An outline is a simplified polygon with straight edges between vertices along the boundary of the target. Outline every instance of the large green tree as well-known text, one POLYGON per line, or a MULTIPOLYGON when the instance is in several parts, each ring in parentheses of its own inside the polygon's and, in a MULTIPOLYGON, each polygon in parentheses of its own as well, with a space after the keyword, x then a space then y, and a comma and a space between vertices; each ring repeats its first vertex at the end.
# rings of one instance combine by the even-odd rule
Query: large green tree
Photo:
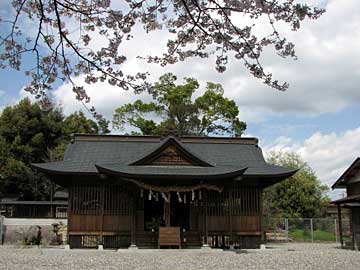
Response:
POLYGON ((47 183, 41 176, 34 174, 29 165, 32 162, 43 162, 47 156, 47 149, 56 147, 62 141, 62 124, 64 117, 60 109, 56 108, 46 111, 41 110, 40 106, 35 103, 31 103, 29 99, 24 99, 14 106, 6 107, 2 112, 0 119, 0 144, 1 162, 0 166, 1 172, 1 188, 3 193, 15 193, 26 199, 34 198, 37 199, 47 192, 47 183))
POLYGON ((120 129, 124 129, 128 124, 139 129, 141 134, 148 135, 160 135, 174 130, 179 135, 194 135, 225 134, 235 136, 240 136, 246 128, 246 123, 239 120, 239 111, 234 101, 224 97, 224 91, 221 85, 209 82, 207 84, 204 93, 196 98, 194 98, 195 93, 199 88, 199 84, 197 80, 192 78, 185 78, 184 84, 176 84, 177 79, 175 75, 169 73, 160 77, 151 90, 153 101, 145 103, 141 100, 137 100, 133 103, 126 104, 116 109, 113 118, 113 127, 120 129))
POLYGON ((294 153, 282 152, 271 152, 267 159, 269 163, 296 169, 300 170, 293 176, 286 180, 265 189, 264 194, 264 200, 263 205, 265 214, 271 217, 277 217, 297 218, 302 217, 307 218, 318 217, 322 215, 324 207, 326 206, 330 199, 326 196, 327 186, 322 184, 321 183, 311 168, 302 160, 300 156, 294 153))
POLYGON ((35 173, 31 169, 30 164, 33 163, 50 161, 62 159, 63 154, 67 143, 69 142, 71 133, 84 133, 97 134, 102 130, 97 123, 86 118, 84 114, 80 112, 76 112, 66 117, 63 114, 61 108, 56 107, 46 111, 42 110, 38 103, 33 103, 28 99, 23 99, 17 105, 5 107, 0 116, 0 196, 7 194, 16 194, 25 199, 43 199, 49 194, 50 190, 49 182, 43 175, 35 173))

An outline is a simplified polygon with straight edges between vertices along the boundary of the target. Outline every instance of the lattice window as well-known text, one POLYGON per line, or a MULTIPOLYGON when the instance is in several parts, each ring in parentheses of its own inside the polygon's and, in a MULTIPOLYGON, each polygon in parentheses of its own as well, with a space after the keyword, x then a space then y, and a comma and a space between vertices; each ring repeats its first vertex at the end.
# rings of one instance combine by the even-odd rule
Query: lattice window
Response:
POLYGON ((239 188, 225 191, 220 193, 214 191, 208 192, 208 206, 207 210, 209 216, 218 216, 227 215, 231 213, 233 216, 240 215, 256 215, 260 213, 260 195, 260 189, 254 188, 248 187, 250 188, 239 188))
POLYGON ((130 202, 129 195, 120 187, 74 187, 70 189, 70 209, 71 213, 75 214, 106 215, 129 215, 130 211, 130 202))

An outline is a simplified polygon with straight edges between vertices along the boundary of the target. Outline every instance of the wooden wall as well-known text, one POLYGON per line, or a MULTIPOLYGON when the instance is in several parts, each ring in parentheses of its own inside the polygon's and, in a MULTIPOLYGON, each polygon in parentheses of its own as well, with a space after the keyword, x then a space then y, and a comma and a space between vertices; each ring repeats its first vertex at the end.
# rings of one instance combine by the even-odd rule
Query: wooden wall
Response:
MULTIPOLYGON (((206 201, 207 207, 207 229, 209 233, 220 233, 229 234, 230 231, 233 234, 258 234, 261 230, 261 190, 257 188, 247 188, 239 188, 227 190, 221 193, 215 192, 208 192, 206 201)), ((204 223, 204 217, 200 220, 204 223)))
MULTIPOLYGON (((115 187, 73 187, 69 189, 68 227, 70 243, 74 247, 95 247, 101 242, 106 246, 116 248, 129 245, 133 222, 135 222, 133 229, 136 233, 137 242, 145 247, 148 241, 156 243, 156 237, 154 233, 144 231, 144 200, 139 198, 138 194, 132 190, 117 186, 115 187)), ((237 242, 241 244, 247 243, 245 247, 250 247, 252 243, 257 246, 261 235, 261 189, 253 187, 241 187, 226 189, 221 193, 214 191, 202 191, 203 199, 190 202, 190 231, 186 232, 189 241, 196 245, 201 244, 203 236, 207 235, 209 241, 215 245, 237 242)))
POLYGON ((356 182, 354 183, 348 184, 346 189, 347 191, 347 196, 359 195, 360 193, 360 182, 356 182))
POLYGON ((131 211, 130 197, 128 191, 120 187, 104 188, 106 187, 73 187, 69 189, 69 222, 68 229, 70 233, 75 232, 92 232, 93 234, 105 232, 110 232, 114 233, 121 232, 126 232, 130 231, 131 211))

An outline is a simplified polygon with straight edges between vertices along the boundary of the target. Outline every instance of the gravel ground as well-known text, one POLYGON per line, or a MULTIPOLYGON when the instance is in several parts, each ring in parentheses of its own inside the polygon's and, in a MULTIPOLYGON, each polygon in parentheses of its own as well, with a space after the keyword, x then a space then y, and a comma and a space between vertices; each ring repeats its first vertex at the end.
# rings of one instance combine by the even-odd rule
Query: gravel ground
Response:
POLYGON ((302 270, 313 269, 319 270, 323 269, 330 270, 334 269, 349 270, 360 270, 360 252, 339 249, 336 245, 320 244, 285 244, 281 245, 274 245, 271 249, 263 250, 243 250, 239 252, 225 251, 176 250, 156 250, 122 251, 71 250, 30 248, 24 249, 7 246, 0 246, 0 269, 21 269, 41 269, 81 270, 94 269, 135 269, 178 270, 182 269, 187 270, 213 269, 220 270, 224 269, 269 270, 289 270, 298 269, 302 270))

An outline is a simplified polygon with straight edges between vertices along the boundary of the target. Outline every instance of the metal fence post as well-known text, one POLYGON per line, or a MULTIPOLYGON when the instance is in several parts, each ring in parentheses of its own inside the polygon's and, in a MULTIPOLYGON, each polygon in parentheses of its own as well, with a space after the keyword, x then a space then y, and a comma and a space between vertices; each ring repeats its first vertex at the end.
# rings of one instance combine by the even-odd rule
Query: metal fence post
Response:
POLYGON ((289 232, 288 228, 289 230, 288 222, 288 218, 286 218, 285 221, 285 230, 286 238, 286 242, 289 242, 289 236, 288 238, 289 234, 289 232))
POLYGON ((3 231, 4 217, 2 216, 0 216, 0 243, 2 246, 3 242, 3 231))
POLYGON ((334 225, 335 235, 335 239, 336 243, 338 243, 337 228, 337 222, 335 218, 334 221, 334 225))
POLYGON ((277 227, 276 221, 278 220, 275 220, 274 225, 274 239, 276 243, 277 237, 276 233, 277 227))
POLYGON ((314 242, 314 238, 313 225, 313 220, 311 217, 310 221, 311 233, 311 238, 312 242, 314 242))

